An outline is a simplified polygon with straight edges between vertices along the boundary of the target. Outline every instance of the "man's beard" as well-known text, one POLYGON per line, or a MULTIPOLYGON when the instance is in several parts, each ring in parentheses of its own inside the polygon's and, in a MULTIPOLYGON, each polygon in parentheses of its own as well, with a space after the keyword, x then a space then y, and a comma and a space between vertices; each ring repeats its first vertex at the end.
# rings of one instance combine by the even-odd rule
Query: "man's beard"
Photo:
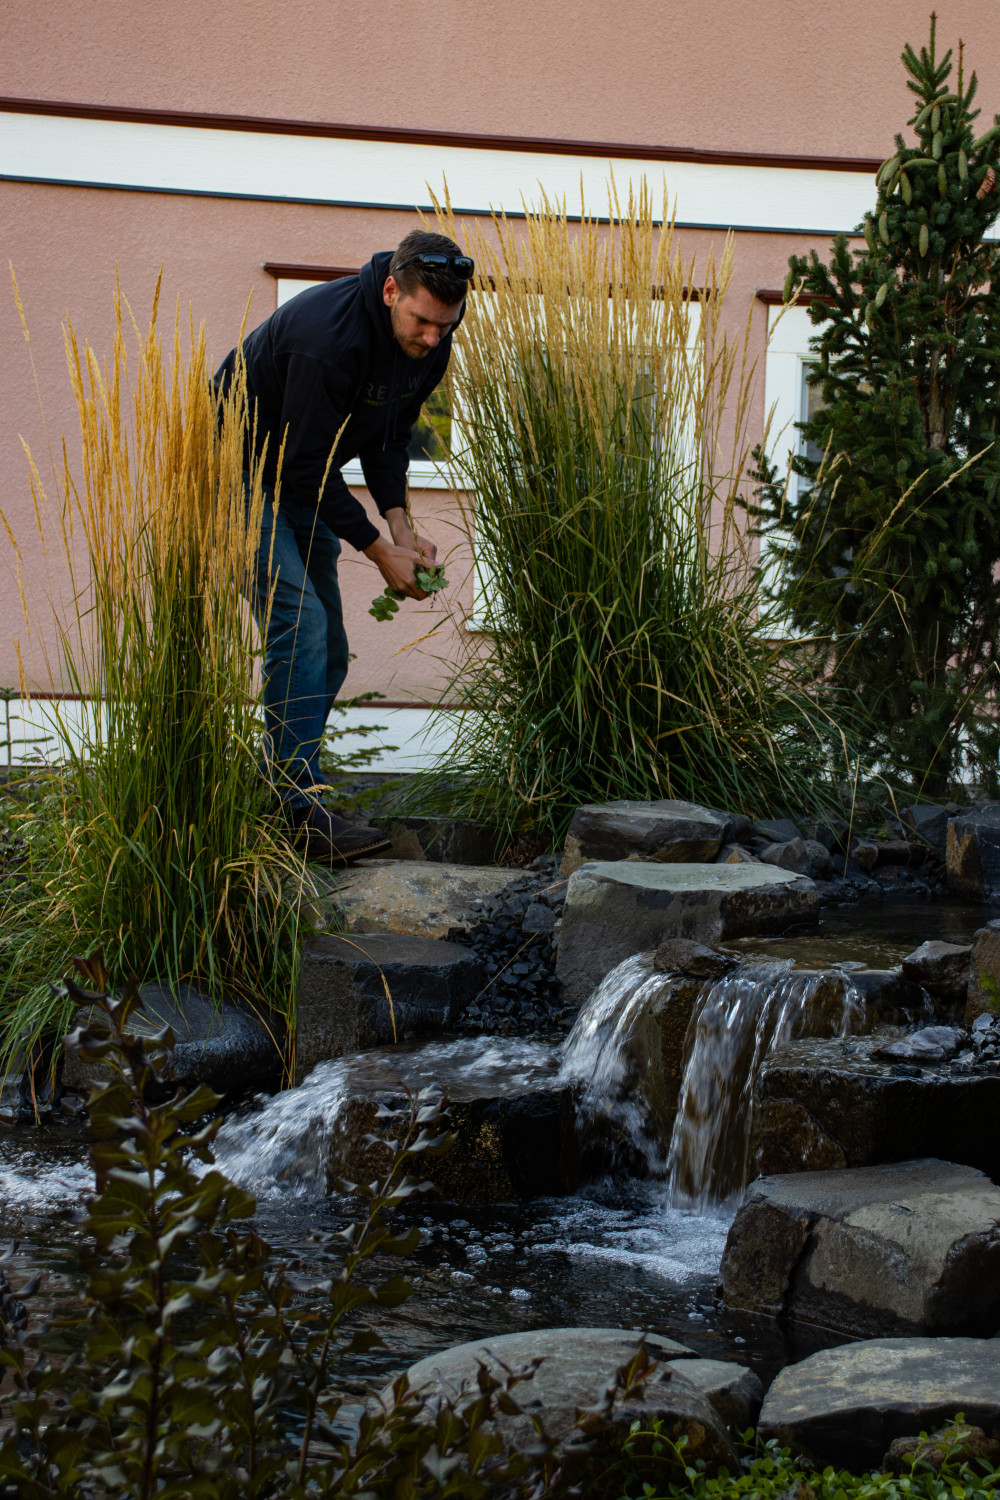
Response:
POLYGON ((391 323, 394 335, 398 343, 409 359, 423 359, 430 351, 427 345, 418 340, 408 339, 401 335, 398 325, 396 306, 390 308, 391 323))

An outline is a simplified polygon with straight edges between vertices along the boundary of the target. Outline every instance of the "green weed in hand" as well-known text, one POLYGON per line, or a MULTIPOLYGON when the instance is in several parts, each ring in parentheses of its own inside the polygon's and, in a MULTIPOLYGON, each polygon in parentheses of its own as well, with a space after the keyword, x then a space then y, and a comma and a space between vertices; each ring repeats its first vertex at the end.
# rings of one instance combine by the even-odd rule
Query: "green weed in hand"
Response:
POLYGON ((384 593, 373 599, 372 606, 368 611, 377 621, 384 621, 391 620, 398 611, 399 607, 399 600, 405 596, 387 588, 384 593))
MULTIPOLYGON (((437 593, 448 587, 448 581, 445 576, 443 563, 416 569, 415 578, 418 586, 428 595, 437 593)), ((400 600, 407 597, 397 591, 386 588, 383 594, 375 598, 368 613, 380 621, 390 620, 398 612, 400 600)))

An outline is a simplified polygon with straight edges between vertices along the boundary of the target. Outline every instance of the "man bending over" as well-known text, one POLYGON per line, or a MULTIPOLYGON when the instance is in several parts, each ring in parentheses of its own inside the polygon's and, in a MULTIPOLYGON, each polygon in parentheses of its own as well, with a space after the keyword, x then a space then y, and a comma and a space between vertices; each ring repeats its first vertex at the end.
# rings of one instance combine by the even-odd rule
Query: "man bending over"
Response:
MULTIPOLYGON (((259 624, 273 584, 273 596, 264 645, 265 758, 280 798, 280 816, 309 856, 337 866, 390 847, 382 832, 338 818, 321 803, 320 745, 328 716, 346 675, 349 659, 336 569, 343 540, 373 561, 389 588, 417 600, 427 596, 416 584, 415 569, 435 561, 436 546, 413 533, 406 510, 406 478, 411 431, 424 403, 446 373, 453 330, 462 317, 473 264, 448 237, 414 230, 391 252, 376 253, 357 275, 305 290, 281 307, 244 340, 250 414, 258 455, 264 447, 264 513, 251 602, 259 624), (358 457, 366 484, 388 529, 388 537, 371 523, 341 474, 342 465, 358 457), (279 506, 275 506, 276 463, 284 440, 279 506)), ((237 364, 234 349, 217 372, 216 385, 227 388, 237 364)))

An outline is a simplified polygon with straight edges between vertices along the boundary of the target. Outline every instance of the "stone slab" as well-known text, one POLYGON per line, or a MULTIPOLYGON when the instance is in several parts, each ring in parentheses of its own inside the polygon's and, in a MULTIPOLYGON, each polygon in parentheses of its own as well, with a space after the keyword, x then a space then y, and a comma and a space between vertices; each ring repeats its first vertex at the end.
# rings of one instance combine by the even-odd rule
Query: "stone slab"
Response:
POLYGON ((657 947, 668 938, 683 937, 705 942, 752 935, 777 933, 818 920, 818 897, 813 881, 767 865, 678 863, 670 864, 619 861, 586 863, 570 877, 557 953, 557 970, 567 1002, 580 1006, 610 970, 630 955, 657 947))
POLYGON ((569 875, 587 861, 634 859, 673 863, 710 861, 714 859, 731 831, 734 821, 728 814, 682 800, 637 801, 624 800, 604 804, 583 806, 575 811, 567 836, 560 873, 569 875))
POLYGON ((753 1096, 750 1151, 751 1171, 760 1175, 861 1166, 931 1156, 977 1168, 1000 1181, 1000 1075, 955 1075, 945 1068, 910 1066, 879 1060, 872 1055, 886 1038, 868 1037, 796 1040, 775 1049, 761 1069, 753 1096))
MULTIPOLYGON (((517 1091, 492 1091, 487 1084, 477 1098, 449 1101, 449 1128, 455 1139, 452 1147, 444 1156, 420 1158, 419 1177, 434 1184, 437 1199, 462 1204, 508 1204, 569 1194, 580 1186, 579 1153, 572 1089, 551 1084, 547 1087, 530 1087, 517 1091)), ((336 1135, 331 1139, 328 1161, 329 1181, 365 1182, 385 1174, 391 1162, 391 1154, 377 1139, 392 1136, 395 1122, 379 1116, 381 1108, 406 1108, 406 1096, 388 1090, 369 1095, 351 1095, 336 1135)))
POLYGON ((818 1325, 861 1336, 903 1333, 948 1335, 993 1334, 1000 1328, 1000 1188, 975 1169, 936 1160, 917 1160, 866 1168, 790 1174, 762 1178, 752 1183, 731 1227, 720 1269, 722 1297, 729 1306, 818 1325))
POLYGON ((879 1464, 893 1440, 933 1430, 958 1413, 991 1435, 1000 1435, 1000 1340, 965 1338, 897 1338, 875 1339, 819 1352, 779 1373, 765 1397, 757 1432, 762 1440, 774 1439, 820 1470, 829 1464, 861 1472, 879 1464))
POLYGON ((918 982, 932 994, 964 1002, 969 984, 972 946, 955 944, 939 940, 927 940, 901 961, 901 973, 918 982))
POLYGON ((438 863, 425 858, 418 860, 363 860, 337 876, 331 888, 351 933, 377 933, 441 939, 474 910, 473 902, 490 897, 512 882, 512 870, 486 866, 438 863))
POLYGON ((385 823, 385 830, 392 843, 391 857, 407 860, 429 861, 454 865, 488 867, 496 864, 509 840, 495 827, 468 820, 419 816, 391 818, 385 823))
POLYGON ((296 1004, 295 1084, 301 1082, 317 1063, 350 1052, 449 1028, 481 989, 486 980, 481 963, 472 950, 439 939, 381 934, 348 936, 328 935, 316 938, 303 950, 296 1004))
MULTIPOLYGON (((711 1473, 722 1463, 735 1473, 738 1466, 726 1429, 704 1392, 681 1374, 687 1349, 673 1340, 623 1329, 563 1328, 506 1334, 466 1343, 421 1360, 406 1372, 412 1387, 425 1395, 428 1404, 474 1393, 481 1364, 503 1378, 506 1371, 524 1368, 534 1359, 542 1359, 531 1380, 515 1389, 514 1396, 520 1405, 539 1416, 552 1437, 570 1439, 577 1409, 590 1405, 615 1376, 616 1371, 634 1358, 641 1339, 657 1366, 645 1384, 644 1401, 617 1401, 608 1430, 598 1438, 594 1448, 580 1454, 571 1473, 563 1472, 566 1480, 594 1475, 594 1466, 617 1454, 633 1420, 639 1419, 644 1426, 659 1418, 662 1439, 673 1442, 686 1437, 685 1463, 704 1462, 711 1473)), ((500 1432, 513 1444, 532 1438, 533 1430, 525 1417, 503 1415, 496 1420, 500 1432)))

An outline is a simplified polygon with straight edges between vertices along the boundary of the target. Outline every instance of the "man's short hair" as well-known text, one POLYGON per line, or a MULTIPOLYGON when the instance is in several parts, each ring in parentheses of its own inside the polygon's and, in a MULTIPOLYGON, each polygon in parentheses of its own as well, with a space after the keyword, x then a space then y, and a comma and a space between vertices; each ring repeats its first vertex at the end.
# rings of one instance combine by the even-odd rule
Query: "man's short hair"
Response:
POLYGON ((405 236, 394 251, 389 271, 404 294, 411 294, 417 286, 423 286, 439 301, 450 307, 464 300, 470 285, 466 278, 450 274, 446 271, 413 264, 405 265, 398 273, 396 268, 414 256, 424 254, 442 254, 456 256, 464 254, 454 242, 444 235, 422 230, 414 230, 405 236))

